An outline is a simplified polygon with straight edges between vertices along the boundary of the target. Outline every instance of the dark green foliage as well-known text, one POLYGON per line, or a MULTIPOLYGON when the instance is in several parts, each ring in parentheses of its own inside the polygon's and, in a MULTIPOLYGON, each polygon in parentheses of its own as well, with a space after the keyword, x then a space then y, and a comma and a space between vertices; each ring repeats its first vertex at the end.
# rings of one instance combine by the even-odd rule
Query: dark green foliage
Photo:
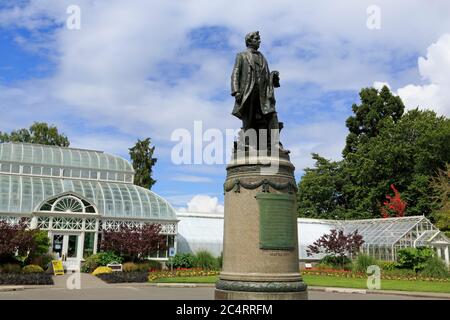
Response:
POLYGON ((108 283, 143 283, 148 282, 148 273, 146 272, 141 272, 137 271, 139 272, 117 272, 98 274, 97 277, 108 283))
POLYGON ((48 249, 50 246, 51 242, 47 231, 38 230, 33 234, 34 248, 30 251, 26 260, 27 263, 40 265, 44 269, 52 259, 52 257, 48 255, 48 249))
POLYGON ((22 269, 19 263, 7 263, 6 264, 0 265, 0 273, 21 273, 22 269))
POLYGON ((174 257, 169 260, 169 265, 173 265, 174 268, 190 268, 194 267, 195 260, 195 256, 189 253, 177 253, 174 257))
POLYGON ((433 256, 434 252, 432 249, 425 247, 418 248, 405 248, 398 251, 397 256, 397 268, 402 269, 408 269, 412 270, 416 272, 422 271, 425 267, 429 259, 433 256))
POLYGON ((123 259, 119 256, 112 252, 101 252, 90 256, 86 258, 81 268, 81 272, 90 273, 94 271, 97 267, 101 266, 105 266, 108 264, 118 263, 122 263, 123 259))
POLYGON ((350 132, 347 138, 346 145, 343 153, 344 157, 357 151, 360 145, 365 144, 369 139, 378 135, 382 129, 384 125, 397 122, 402 116, 404 111, 404 107, 403 103, 399 97, 393 96, 388 87, 386 85, 379 91, 373 88, 366 88, 361 90, 360 94, 361 104, 359 105, 354 104, 352 108, 354 115, 347 119, 346 124, 350 132))
POLYGON ((123 272, 144 272, 155 271, 159 271, 163 268, 160 262, 156 261, 149 260, 149 261, 142 263, 136 263, 128 262, 123 264, 123 272))
POLYGON ((88 256, 82 264, 81 268, 81 272, 88 273, 92 273, 99 265, 99 260, 97 255, 96 254, 94 255, 88 256))
POLYGON ((99 266, 106 266, 107 264, 122 263, 123 259, 123 258, 116 254, 112 252, 106 251, 108 252, 103 252, 97 253, 98 261, 99 266))
POLYGON ((449 278, 450 274, 449 270, 444 261, 440 258, 436 256, 433 256, 426 261, 425 265, 420 273, 420 275, 428 277, 439 278, 449 278))
POLYGON ((152 169, 158 159, 153 158, 155 147, 150 147, 151 141, 152 139, 148 138, 144 140, 138 140, 134 147, 129 149, 130 155, 132 162, 133 167, 135 171, 134 184, 142 187, 147 189, 151 189, 156 182, 152 177, 152 169))
POLYGON ((60 134, 55 126, 50 126, 46 123, 35 122, 29 129, 21 129, 13 131, 9 134, 0 132, 0 142, 22 142, 39 144, 48 145, 52 145, 64 147, 68 147, 70 143, 68 139, 64 134, 60 134))
MULTIPOLYGON (((146 266, 145 270, 149 271, 150 270, 157 271, 161 271, 162 270, 162 266, 161 262, 153 260, 149 260, 144 263, 140 264, 137 265, 140 266, 146 266)), ((144 271, 144 269, 139 269, 142 271, 144 271)))
MULTIPOLYGON (((407 204, 406 215, 424 215, 433 219, 432 213, 443 207, 442 202, 436 203, 435 199, 438 192, 430 185, 431 178, 436 176, 439 169, 444 169, 450 160, 450 119, 437 116, 433 111, 420 111, 416 109, 403 114, 403 105, 398 97, 393 97, 387 88, 383 88, 379 93, 374 89, 362 89, 361 94, 362 105, 353 107, 355 116, 348 118, 347 125, 350 132, 348 138, 343 160, 338 162, 329 161, 316 154, 312 155, 316 162, 315 167, 307 169, 299 184, 298 202, 299 206, 299 216, 304 217, 347 219, 379 218, 381 206, 387 194, 391 194, 390 185, 394 184, 407 204)), ((436 220, 444 222, 445 219, 440 219, 436 214, 436 220)))
POLYGON ((396 269, 396 263, 392 261, 378 261, 377 264, 381 269, 381 270, 386 271, 391 271, 396 269))
POLYGON ((351 259, 345 256, 337 256, 330 255, 326 256, 320 260, 320 264, 325 265, 331 266, 335 269, 343 269, 341 268, 347 269, 351 269, 351 259))
POLYGON ((362 273, 366 273, 367 272, 367 268, 372 265, 377 265, 377 260, 371 256, 364 254, 360 253, 355 261, 354 260, 353 267, 353 271, 362 273))
POLYGON ((329 219, 344 218, 347 207, 345 201, 343 191, 343 187, 345 183, 345 178, 342 174, 341 162, 332 162, 316 154, 312 154, 312 158, 316 161, 315 168, 309 168, 305 169, 305 174, 302 178, 299 184, 299 191, 297 195, 299 216, 303 217, 329 219))
POLYGON ((54 285, 53 279, 51 274, 43 273, 0 273, 0 285, 54 285))
POLYGON ((437 206, 436 211, 432 214, 438 228, 443 231, 447 231, 446 234, 448 238, 450 235, 450 164, 448 164, 444 170, 440 169, 438 172, 437 176, 432 178, 431 185, 435 193, 435 197, 434 199, 437 206))
POLYGON ((196 268, 200 268, 204 270, 217 270, 219 267, 217 261, 217 259, 209 252, 205 250, 201 251, 198 251, 195 256, 194 265, 196 268))

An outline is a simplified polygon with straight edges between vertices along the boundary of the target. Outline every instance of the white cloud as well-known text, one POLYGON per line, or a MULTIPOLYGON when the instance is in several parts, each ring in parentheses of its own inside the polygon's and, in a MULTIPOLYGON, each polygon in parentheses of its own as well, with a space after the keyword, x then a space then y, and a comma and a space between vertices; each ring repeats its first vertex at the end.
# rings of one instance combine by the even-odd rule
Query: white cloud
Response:
POLYGON ((348 131, 343 121, 320 121, 320 122, 301 125, 291 128, 286 128, 286 144, 291 152, 290 156, 292 161, 296 168, 298 173, 307 167, 311 167, 314 165, 314 161, 311 157, 311 153, 317 153, 326 158, 331 159, 336 161, 342 159, 342 151, 345 145, 345 138, 348 133, 348 131))
MULTIPOLYGON (((311 83, 324 92, 331 90, 358 90, 378 79, 394 82, 416 81, 410 68, 400 75, 394 75, 391 68, 393 54, 400 58, 420 52, 442 33, 450 30, 450 21, 446 13, 450 11, 450 1, 434 1, 433 6, 421 0, 378 1, 382 16, 381 30, 368 30, 366 26, 367 15, 366 10, 373 0, 349 0, 345 4, 321 0, 313 1, 209 1, 168 1, 76 0, 82 12, 82 29, 70 31, 63 27, 48 34, 48 26, 64 25, 67 5, 75 3, 71 0, 39 0, 22 7, 0 11, 0 28, 18 26, 31 30, 32 40, 16 39, 24 48, 46 54, 55 65, 55 71, 45 79, 14 83, 0 88, 0 124, 3 131, 29 125, 34 120, 51 122, 67 133, 76 146, 99 149, 124 154, 135 137, 151 136, 159 154, 168 158, 170 148, 169 135, 176 128, 192 129, 194 120, 203 120, 205 128, 237 128, 241 123, 230 115, 233 103, 229 93, 229 80, 234 54, 244 47, 243 35, 251 30, 261 30, 263 43, 261 49, 268 58, 271 68, 280 70, 282 85, 277 96, 277 109, 289 112, 299 106, 284 104, 283 97, 310 94, 301 90, 302 85, 311 83), (225 52, 214 49, 193 47, 188 36, 193 29, 217 25, 229 30, 222 40, 231 48, 225 52), (114 133, 92 134, 112 127, 114 133), (186 66, 193 68, 188 72, 182 70, 186 66), (80 129, 80 122, 90 130, 80 129), (179 65, 181 69, 173 71, 179 65)), ((317 152, 328 158, 339 160, 347 132, 343 121, 307 120, 306 124, 290 114, 289 125, 283 132, 284 146, 292 151, 291 157, 299 170, 312 164, 310 152, 317 152)), ((440 47, 429 51, 420 71, 430 82, 429 86, 408 86, 398 91, 413 105, 422 97, 431 105, 445 105, 448 83, 441 78, 449 74, 444 50, 440 47)))
POLYGON ((431 109, 440 115, 450 116, 450 34, 445 34, 439 38, 437 42, 428 47, 426 57, 420 57, 418 61, 419 72, 425 81, 429 82, 429 84, 423 85, 408 85, 402 88, 398 89, 398 93, 408 108, 413 108, 418 107, 431 109))
MULTIPOLYGON (((450 116, 450 34, 444 34, 434 43, 428 47, 426 57, 420 57, 418 60, 418 69, 421 76, 424 81, 428 82, 428 84, 420 85, 409 84, 398 89, 396 94, 401 97, 405 105, 406 109, 413 109, 417 107, 421 109, 429 109, 433 110, 439 115, 450 116)), ((375 82, 373 86, 379 90, 380 84, 387 84, 382 82, 375 82)))
POLYGON ((187 212, 208 213, 224 213, 224 206, 220 204, 217 197, 212 197, 205 195, 196 195, 187 203, 187 207, 177 209, 181 212, 187 212))

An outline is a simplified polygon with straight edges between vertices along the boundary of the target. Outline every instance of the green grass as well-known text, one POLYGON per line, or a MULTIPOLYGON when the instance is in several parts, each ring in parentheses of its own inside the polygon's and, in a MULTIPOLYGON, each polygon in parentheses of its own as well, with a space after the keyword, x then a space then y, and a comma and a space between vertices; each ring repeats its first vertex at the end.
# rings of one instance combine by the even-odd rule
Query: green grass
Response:
MULTIPOLYGON (((450 282, 420 281, 396 280, 385 280, 381 279, 381 290, 411 291, 422 292, 439 292, 450 293, 450 282)), ((311 286, 328 287, 335 287, 354 288, 367 289, 366 279, 360 279, 346 278, 327 276, 303 275, 303 278, 306 283, 311 286)), ((154 280, 153 283, 209 283, 213 284, 218 280, 218 276, 205 276, 203 277, 187 277, 165 278, 154 280)))
MULTIPOLYGON (((403 280, 389 280, 381 279, 381 290, 413 291, 420 292, 441 292, 450 293, 450 282, 424 281, 419 280, 415 281, 403 280)), ((367 289, 366 279, 362 279, 344 278, 328 276, 302 275, 302 277, 307 284, 311 286, 356 288, 367 289)))

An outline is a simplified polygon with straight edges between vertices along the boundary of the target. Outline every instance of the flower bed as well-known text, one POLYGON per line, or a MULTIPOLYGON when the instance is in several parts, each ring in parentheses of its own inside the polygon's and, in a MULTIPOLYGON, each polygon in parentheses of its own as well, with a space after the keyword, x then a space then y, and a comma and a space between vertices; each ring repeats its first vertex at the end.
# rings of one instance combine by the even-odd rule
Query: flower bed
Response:
MULTIPOLYGON (((305 275, 328 276, 348 278, 356 278, 367 279, 368 275, 364 273, 359 273, 351 271, 342 270, 336 269, 325 269, 313 268, 311 269, 302 270, 301 273, 305 275)), ((381 271, 381 279, 392 280, 401 280, 418 281, 416 280, 428 281, 449 282, 450 278, 435 278, 422 276, 419 274, 415 275, 407 274, 398 274, 399 270, 396 271, 398 272, 381 271)))
POLYGON ((220 271, 205 270, 199 269, 193 269, 181 268, 171 271, 167 271, 151 272, 148 277, 149 282, 150 281, 154 281, 158 279, 164 278, 187 277, 211 276, 219 275, 220 271))
POLYGON ((54 283, 51 274, 43 273, 0 273, 0 285, 53 285, 54 283))

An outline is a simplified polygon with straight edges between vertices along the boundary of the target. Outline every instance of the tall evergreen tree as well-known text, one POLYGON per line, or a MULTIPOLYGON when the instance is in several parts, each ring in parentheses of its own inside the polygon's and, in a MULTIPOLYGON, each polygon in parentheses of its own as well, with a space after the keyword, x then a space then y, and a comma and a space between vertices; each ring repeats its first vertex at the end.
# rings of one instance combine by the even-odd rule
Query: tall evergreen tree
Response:
POLYGON ((63 147, 67 147, 71 144, 68 139, 64 134, 60 134, 56 126, 50 126, 46 123, 40 122, 36 122, 27 129, 25 128, 13 131, 9 134, 0 132, 0 142, 22 142, 39 144, 48 145, 53 145, 63 147))
POLYGON ((360 95, 361 105, 354 104, 352 107, 354 114, 347 119, 346 124, 350 132, 346 139, 346 145, 343 152, 345 158, 349 153, 357 151, 358 145, 366 143, 369 139, 378 135, 383 125, 387 123, 398 122, 404 111, 404 105, 401 99, 397 96, 392 95, 388 87, 384 86, 380 91, 374 88, 366 88, 361 90, 360 95))
POLYGON ((152 139, 148 138, 144 140, 138 140, 134 147, 129 149, 130 156, 135 173, 134 183, 139 186, 149 189, 157 182, 152 177, 152 169, 158 159, 153 158, 155 147, 150 147, 151 141, 152 139))

